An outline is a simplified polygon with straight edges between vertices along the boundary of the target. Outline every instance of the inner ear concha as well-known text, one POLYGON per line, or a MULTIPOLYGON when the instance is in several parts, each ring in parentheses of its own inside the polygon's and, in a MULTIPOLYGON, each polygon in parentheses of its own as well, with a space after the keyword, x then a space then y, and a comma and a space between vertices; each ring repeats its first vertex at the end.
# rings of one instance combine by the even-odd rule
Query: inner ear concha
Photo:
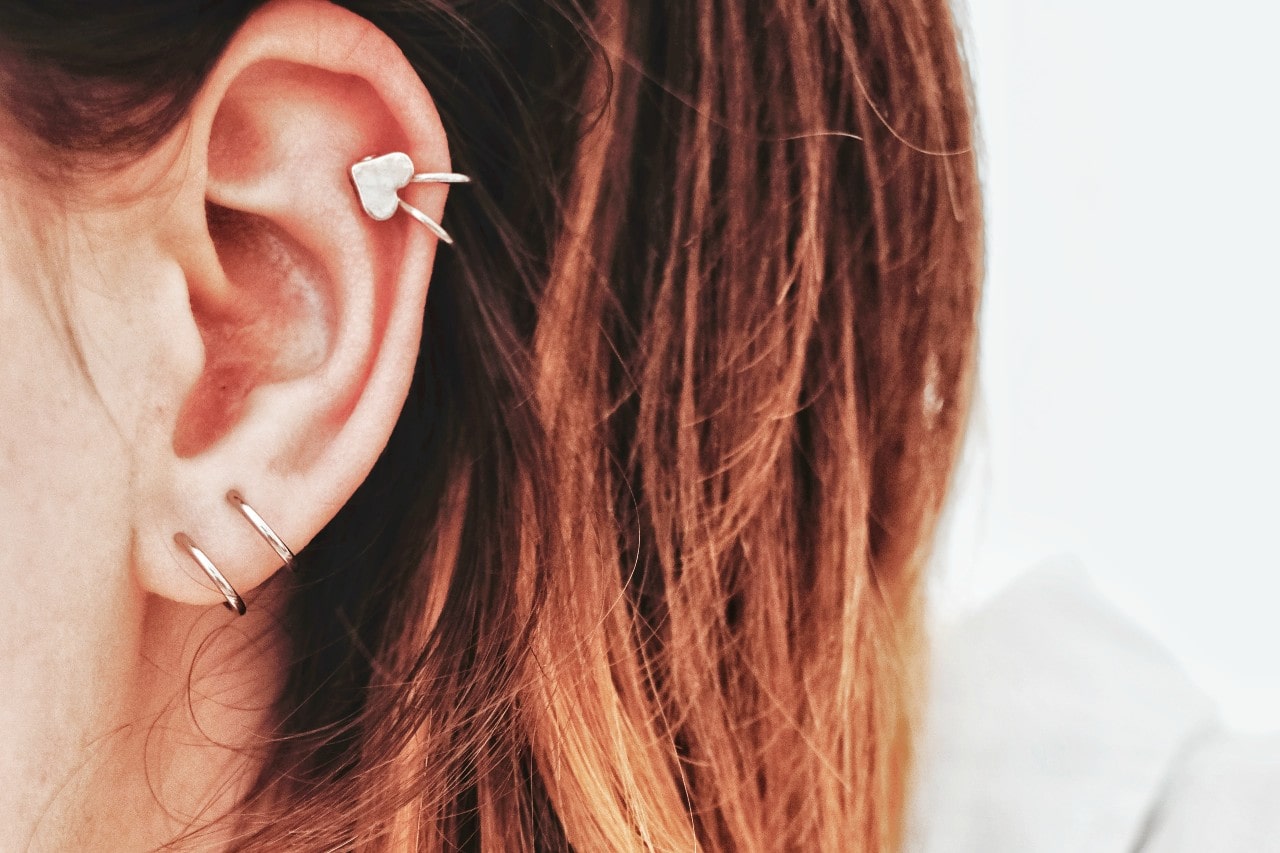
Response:
POLYGON ((205 367, 185 401, 175 429, 174 448, 179 457, 191 457, 213 445, 240 420, 255 388, 297 378, 322 368, 332 349, 336 315, 332 282, 313 254, 268 219, 212 204, 207 206, 208 230, 215 244, 225 278, 222 283, 191 287, 192 311, 204 343, 205 367))

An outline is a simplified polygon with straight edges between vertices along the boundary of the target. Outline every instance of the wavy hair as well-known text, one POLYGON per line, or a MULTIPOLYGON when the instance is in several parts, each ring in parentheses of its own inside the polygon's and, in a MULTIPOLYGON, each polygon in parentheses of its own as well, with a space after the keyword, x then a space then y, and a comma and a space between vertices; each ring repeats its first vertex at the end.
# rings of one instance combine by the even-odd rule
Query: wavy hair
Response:
MULTIPOLYGON (((458 169, 476 177, 475 191, 450 198, 450 226, 459 247, 437 261, 416 377, 394 435, 369 479, 306 551, 285 618, 294 651, 259 783, 230 820, 238 850, 886 850, 898 847, 921 692, 923 569, 967 418, 981 272, 981 215, 967 79, 946 0, 583 0, 350 0, 342 3, 392 36, 432 90, 458 169)), ((137 0, 94 6, 63 2, 7 2, 0 16, 8 108, 26 127, 70 157, 129 157, 170 133, 236 28, 260 1, 137 0)))

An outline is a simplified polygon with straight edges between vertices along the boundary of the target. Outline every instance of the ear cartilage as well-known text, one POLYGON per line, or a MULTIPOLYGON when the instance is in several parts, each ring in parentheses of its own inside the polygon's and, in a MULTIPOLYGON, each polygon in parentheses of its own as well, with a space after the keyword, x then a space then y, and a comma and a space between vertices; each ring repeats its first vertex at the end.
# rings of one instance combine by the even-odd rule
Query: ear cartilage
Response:
POLYGON ((399 198, 399 191, 411 183, 428 183, 457 184, 470 182, 469 176, 448 172, 429 172, 415 173, 413 164, 408 155, 402 152, 393 152, 388 154, 366 157, 351 167, 350 174, 363 210, 376 221, 389 220, 398 210, 402 210, 426 227, 445 243, 453 244, 453 240, 443 227, 421 211, 399 198))

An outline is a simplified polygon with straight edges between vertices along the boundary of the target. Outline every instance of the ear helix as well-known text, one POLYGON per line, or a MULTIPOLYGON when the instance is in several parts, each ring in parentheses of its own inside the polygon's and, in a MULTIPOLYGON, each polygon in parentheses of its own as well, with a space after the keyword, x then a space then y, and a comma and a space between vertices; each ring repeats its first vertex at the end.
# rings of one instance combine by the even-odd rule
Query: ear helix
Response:
MULTIPOLYGON (((350 176, 364 212, 377 221, 388 220, 401 210, 426 227, 445 243, 453 244, 453 239, 443 227, 420 210, 408 204, 399 197, 399 191, 411 183, 459 184, 471 182, 468 176, 450 172, 416 172, 409 156, 402 152, 366 157, 350 167, 350 176)), ((226 607, 242 616, 247 611, 244 600, 205 552, 183 531, 174 535, 174 542, 186 551, 224 596, 226 607)), ((236 489, 230 489, 225 498, 269 545, 289 570, 296 570, 296 558, 292 551, 267 523, 259 513, 250 506, 236 489)))
MULTIPOLYGON (((245 615, 246 607, 243 599, 203 550, 202 551, 186 533, 180 532, 174 536, 175 543, 182 547, 205 573, 224 596, 226 607, 240 615, 245 615)), ((226 496, 227 500, 246 519, 282 560, 285 568, 296 571, 296 559, 292 551, 265 521, 260 514, 247 503, 236 489, 231 489, 226 496)))
POLYGON ((429 172, 415 173, 412 159, 402 151, 387 154, 367 157, 350 167, 350 175, 363 209, 373 220, 384 221, 390 219, 398 210, 402 210, 429 229, 443 242, 453 244, 452 238, 443 227, 418 209, 399 198, 399 191, 411 183, 427 183, 458 184, 471 182, 468 176, 450 172, 429 172))

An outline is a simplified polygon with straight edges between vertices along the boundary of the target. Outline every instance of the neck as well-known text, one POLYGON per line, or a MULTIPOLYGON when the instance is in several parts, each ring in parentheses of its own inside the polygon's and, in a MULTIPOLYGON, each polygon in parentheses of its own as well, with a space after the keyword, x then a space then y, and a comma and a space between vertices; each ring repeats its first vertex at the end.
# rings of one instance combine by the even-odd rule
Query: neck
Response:
MULTIPOLYGON (((239 618, 221 608, 195 608, 149 597, 134 589, 104 585, 86 596, 83 583, 51 601, 19 601, 6 617, 0 639, 0 683, 6 687, 0 707, 0 772, 10 783, 0 787, 0 816, 9 837, 23 849, 146 849, 165 844, 224 816, 253 782, 260 765, 261 748, 272 727, 272 704, 280 686, 284 649, 276 612, 283 601, 279 582, 260 589, 247 616, 239 618)), ((204 835, 198 844, 204 850, 220 836, 204 835)))

